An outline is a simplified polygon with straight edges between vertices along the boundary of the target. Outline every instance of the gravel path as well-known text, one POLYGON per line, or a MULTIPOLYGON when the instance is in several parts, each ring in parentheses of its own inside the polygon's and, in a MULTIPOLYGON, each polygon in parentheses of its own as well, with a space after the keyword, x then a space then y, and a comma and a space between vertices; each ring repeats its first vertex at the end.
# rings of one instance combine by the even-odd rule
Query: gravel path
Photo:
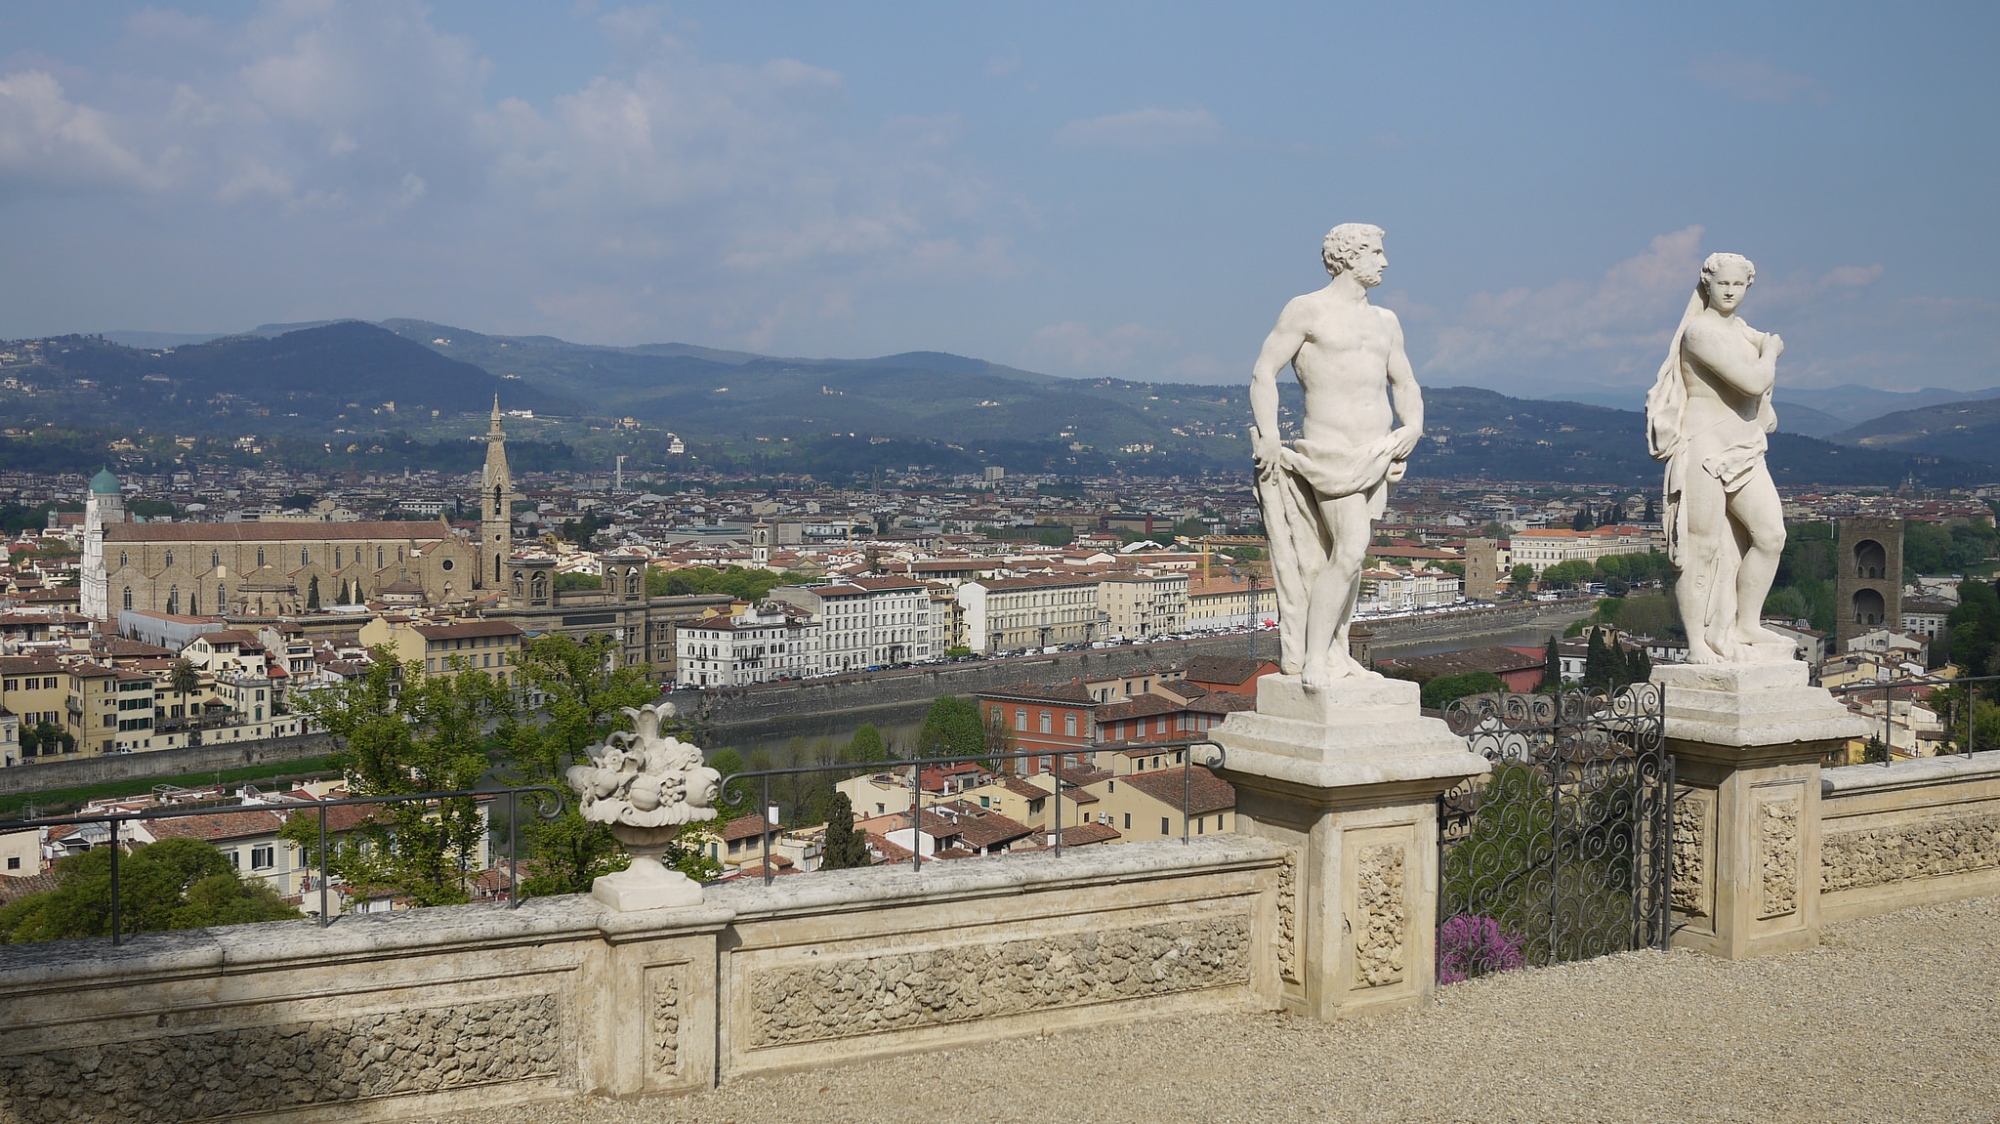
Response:
POLYGON ((535 1106, 446 1118, 450 1124, 633 1124, 658 1121, 746 1124, 923 1121, 999 1122, 1254 1121, 1812 1121, 2000 1121, 2000 899, 1981 898, 1827 927, 1820 950, 1734 963, 1685 952, 1627 954, 1545 970, 1519 972, 1446 987, 1428 1010, 1329 1025, 1271 1014, 1224 1015, 1069 1033, 731 1084, 708 1094, 670 1099, 535 1106))

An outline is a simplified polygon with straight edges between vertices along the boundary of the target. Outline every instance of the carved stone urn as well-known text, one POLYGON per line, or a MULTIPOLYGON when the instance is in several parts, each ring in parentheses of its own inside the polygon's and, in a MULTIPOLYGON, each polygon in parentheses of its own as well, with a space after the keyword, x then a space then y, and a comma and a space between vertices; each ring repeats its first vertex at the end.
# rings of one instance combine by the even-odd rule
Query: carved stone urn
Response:
POLYGON ((571 767, 565 777, 580 796, 580 811, 586 820, 605 823, 631 856, 629 869, 593 880, 592 897, 616 910, 627 911, 698 905, 702 899, 702 887, 679 871, 668 869, 660 860, 685 824, 713 820, 720 773, 704 764, 699 749, 661 732, 661 722, 675 713, 671 702, 624 710, 635 726, 633 732, 618 732, 585 751, 590 763, 571 767))

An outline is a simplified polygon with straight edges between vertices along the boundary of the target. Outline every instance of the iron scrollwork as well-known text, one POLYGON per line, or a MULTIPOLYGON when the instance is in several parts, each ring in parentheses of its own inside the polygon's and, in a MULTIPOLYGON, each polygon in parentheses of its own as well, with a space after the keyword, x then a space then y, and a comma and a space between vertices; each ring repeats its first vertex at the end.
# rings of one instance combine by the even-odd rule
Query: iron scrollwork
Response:
POLYGON ((1670 757, 1666 753, 1661 688, 1644 682, 1607 692, 1576 689, 1544 694, 1494 693, 1457 700, 1443 712, 1449 728, 1494 765, 1491 774, 1462 783, 1442 796, 1440 810, 1439 982, 1444 983, 1528 964, 1542 965, 1642 947, 1663 947, 1668 936, 1672 789, 1670 757))

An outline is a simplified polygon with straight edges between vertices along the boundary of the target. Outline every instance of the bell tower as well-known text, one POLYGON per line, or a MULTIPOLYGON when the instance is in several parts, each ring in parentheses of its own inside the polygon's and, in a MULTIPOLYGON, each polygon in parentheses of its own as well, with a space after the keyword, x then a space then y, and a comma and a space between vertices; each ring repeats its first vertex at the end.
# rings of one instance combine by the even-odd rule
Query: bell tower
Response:
POLYGON ((500 406, 496 393, 486 439, 488 446, 481 487, 481 543, 483 564, 480 585, 486 588, 501 588, 504 562, 511 554, 511 478, 505 451, 500 406))

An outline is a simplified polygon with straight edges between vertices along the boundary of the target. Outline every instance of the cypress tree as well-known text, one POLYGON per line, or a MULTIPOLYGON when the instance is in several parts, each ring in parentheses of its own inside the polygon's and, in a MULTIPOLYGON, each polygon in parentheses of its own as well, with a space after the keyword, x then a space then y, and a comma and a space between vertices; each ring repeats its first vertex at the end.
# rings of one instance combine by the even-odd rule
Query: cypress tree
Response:
POLYGON ((866 847, 866 836, 854 829, 852 804, 847 794, 836 792, 829 802, 827 827, 824 838, 821 869, 826 870, 848 869, 873 865, 866 847))
POLYGON ((1561 667, 1558 641, 1552 633, 1547 639, 1545 650, 1545 658, 1544 685, 1552 689, 1559 689, 1562 684, 1561 667))
POLYGON ((1587 648, 1583 679, 1585 686, 1595 689, 1610 689, 1614 677, 1613 656, 1605 642, 1601 628, 1591 628, 1588 633, 1587 648))
POLYGON ((1651 663, 1650 658, 1643 647, 1634 647, 1626 656, 1627 678, 1630 683, 1644 683, 1650 680, 1651 663))
POLYGON ((321 606, 319 584, 316 574, 310 579, 307 596, 306 607, 307 611, 317 611, 321 606))
POLYGON ((352 604, 350 586, 347 580, 343 578, 339 590, 337 604, 352 604))

